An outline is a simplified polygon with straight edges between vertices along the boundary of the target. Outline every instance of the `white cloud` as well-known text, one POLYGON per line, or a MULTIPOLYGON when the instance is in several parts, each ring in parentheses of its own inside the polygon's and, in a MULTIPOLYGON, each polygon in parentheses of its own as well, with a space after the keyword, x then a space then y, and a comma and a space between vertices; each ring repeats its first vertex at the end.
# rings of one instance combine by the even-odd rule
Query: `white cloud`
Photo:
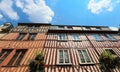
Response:
POLYGON ((4 17, 2 16, 4 15, 0 14, 0 20, 4 17))
POLYGON ((120 3, 120 0, 115 1, 118 3, 120 3))
POLYGON ((54 12, 50 9, 51 8, 47 6, 44 0, 17 0, 16 2, 16 6, 20 8, 27 16, 28 14, 28 19, 32 22, 43 22, 47 23, 52 21, 52 17, 54 16, 54 12))
POLYGON ((120 0, 116 0, 116 2, 112 2, 111 0, 96 0, 98 1, 94 0, 90 0, 88 4, 88 8, 92 13, 97 14, 98 14, 104 11, 109 11, 109 12, 113 11, 114 7, 115 4, 120 2, 120 0))
POLYGON ((14 11, 12 7, 13 5, 13 1, 11 0, 2 0, 0 3, 0 11, 4 12, 2 13, 6 15, 11 19, 16 20, 20 19, 19 18, 19 17, 17 13, 17 12, 14 11))

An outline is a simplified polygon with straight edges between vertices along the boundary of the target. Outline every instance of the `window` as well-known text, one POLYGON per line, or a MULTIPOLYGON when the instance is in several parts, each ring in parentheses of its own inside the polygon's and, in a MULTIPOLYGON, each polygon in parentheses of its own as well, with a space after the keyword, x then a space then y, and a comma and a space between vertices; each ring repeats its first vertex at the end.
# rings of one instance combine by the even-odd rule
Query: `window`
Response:
POLYGON ((94 37, 96 41, 103 41, 103 40, 100 36, 99 34, 94 34, 94 37))
POLYGON ((30 33, 28 39, 29 40, 34 40, 37 34, 38 33, 30 33))
POLYGON ((105 49, 105 51, 107 51, 111 53, 112 54, 117 56, 117 54, 111 49, 105 49))
POLYGON ((73 41, 80 41, 79 34, 72 34, 73 41))
POLYGON ((0 64, 4 61, 7 56, 11 53, 12 49, 3 49, 0 55, 0 64))
POLYGON ((59 29, 64 30, 64 26, 59 26, 59 29))
POLYGON ((58 65, 71 65, 70 54, 69 55, 69 50, 65 49, 59 49, 58 52, 58 65))
POLYGON ((70 26, 67 27, 68 30, 72 30, 72 27, 70 26))
POLYGON ((96 27, 96 30, 101 30, 101 28, 100 27, 96 27))
POLYGON ((19 65, 27 50, 25 49, 21 50, 16 50, 16 52, 10 61, 7 65, 10 66, 15 66, 19 65))
POLYGON ((21 40, 25 37, 26 33, 20 33, 18 37, 17 36, 17 40, 21 40))
POLYGON ((116 39, 111 36, 113 35, 107 34, 104 35, 111 41, 116 41, 116 39))
POLYGON ((88 30, 90 30, 90 27, 84 27, 88 30))
POLYGON ((59 34, 58 36, 60 37, 58 39, 61 41, 66 41, 67 39, 67 38, 66 34, 59 34))
POLYGON ((78 55, 80 62, 80 64, 93 64, 93 63, 86 49, 82 49, 78 50, 78 54, 79 56, 78 55))

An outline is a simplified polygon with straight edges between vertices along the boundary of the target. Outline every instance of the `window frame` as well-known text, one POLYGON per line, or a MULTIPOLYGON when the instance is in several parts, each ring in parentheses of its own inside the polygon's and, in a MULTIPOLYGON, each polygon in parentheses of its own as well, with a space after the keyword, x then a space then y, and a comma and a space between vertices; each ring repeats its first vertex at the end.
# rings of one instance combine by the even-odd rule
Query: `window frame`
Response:
POLYGON ((93 34, 94 39, 99 42, 102 42, 103 40, 103 38, 99 35, 101 34, 93 34))
POLYGON ((75 33, 73 34, 72 35, 72 40, 75 42, 82 41, 80 37, 80 34, 75 33), (74 37, 75 36, 77 37, 74 37), (76 38, 77 38, 77 39, 76 40, 76 38))
POLYGON ((58 29, 63 30, 66 28, 63 26, 58 26, 58 29))
POLYGON ((17 36, 16 40, 23 40, 23 38, 28 34, 26 33, 19 33, 18 38, 17 36), (22 38, 20 38, 21 36, 22 34, 22 38))
POLYGON ((58 34, 58 41, 61 41, 66 42, 68 38, 67 39, 67 34, 61 33, 62 34, 58 34), (61 35, 66 36, 62 38, 66 38, 64 39, 60 38, 60 35, 63 36, 61 35))
POLYGON ((115 51, 111 48, 104 48, 105 51, 110 50, 111 50, 115 53, 113 54, 113 53, 109 51, 110 53, 116 56, 119 57, 115 51))
POLYGON ((110 34, 105 34, 105 36, 109 41, 116 42, 117 40, 110 34))
POLYGON ((86 30, 91 30, 91 27, 85 27, 86 30))
POLYGON ((101 27, 96 27, 95 26, 96 30, 101 30, 101 27))
POLYGON ((28 40, 35 40, 36 35, 37 37, 37 33, 29 33, 28 40), (32 38, 33 36, 34 38, 32 38))
POLYGON ((72 65, 71 60, 70 54, 70 50, 69 49, 58 49, 57 52, 57 65, 72 65), (65 63, 65 58, 64 51, 67 50, 68 53, 69 63, 65 63), (60 55, 59 51, 62 50, 63 52, 63 63, 58 62, 60 61, 60 55))
POLYGON ((26 54, 27 52, 27 49, 18 49, 15 51, 15 53, 7 64, 7 66, 19 66, 22 60, 26 54), (19 53, 17 54, 17 52, 19 53), (21 58, 21 56, 23 57, 21 58), (20 51, 20 52, 19 52, 20 51), (22 55, 23 55, 23 56, 22 55), (21 59, 20 58, 21 58, 21 59), (19 61, 18 61, 19 60, 19 61), (18 62, 18 63, 17 63, 18 62))
POLYGON ((73 30, 73 27, 71 26, 67 26, 68 31, 69 30, 73 30))
POLYGON ((14 49, 2 49, 0 57, 0 65, 5 59, 6 61, 6 59, 13 50, 14 49), (2 53, 3 50, 3 55, 2 53), (7 56, 6 57, 6 55, 7 55, 7 56), (4 58, 3 59, 3 57, 4 57, 4 58), (1 60, 2 60, 2 61, 1 62, 1 60))
POLYGON ((87 49, 77 49, 77 53, 79 60, 80 65, 93 65, 94 63, 90 56, 90 54, 89 54, 87 49), (81 60, 81 58, 78 51, 80 50, 82 51, 85 50, 87 54, 87 56, 90 58, 88 59, 92 62, 87 62, 84 55, 83 56, 83 51, 82 54, 85 61, 85 62, 84 64, 81 60))

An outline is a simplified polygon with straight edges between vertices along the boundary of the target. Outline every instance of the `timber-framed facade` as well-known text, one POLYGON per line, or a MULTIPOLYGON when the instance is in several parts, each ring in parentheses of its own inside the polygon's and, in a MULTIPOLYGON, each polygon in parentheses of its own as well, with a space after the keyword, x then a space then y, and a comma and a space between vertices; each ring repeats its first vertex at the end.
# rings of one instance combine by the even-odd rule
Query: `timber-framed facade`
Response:
MULTIPOLYGON (((0 72, 29 72, 29 68, 28 65, 31 59, 32 59, 35 57, 36 53, 39 53, 43 51, 45 54, 44 59, 45 63, 44 68, 45 66, 45 72, 101 72, 100 68, 99 67, 99 62, 98 60, 100 55, 103 51, 108 50, 120 57, 120 35, 118 35, 118 31, 114 31, 110 29, 106 26, 82 26, 70 25, 72 26, 66 25, 53 25, 45 23, 18 23, 18 26, 10 30, 10 32, 6 35, 0 39, 0 52, 2 53, 0 57, 0 72)), ((116 69, 110 71, 116 72, 120 72, 120 70, 116 69)))

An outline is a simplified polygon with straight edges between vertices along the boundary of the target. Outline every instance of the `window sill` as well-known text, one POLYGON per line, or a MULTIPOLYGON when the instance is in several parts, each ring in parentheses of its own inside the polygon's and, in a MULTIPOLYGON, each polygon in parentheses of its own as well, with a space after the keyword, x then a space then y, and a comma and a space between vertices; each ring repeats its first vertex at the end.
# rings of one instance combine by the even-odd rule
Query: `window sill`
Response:
POLYGON ((17 67, 21 65, 7 65, 5 66, 1 66, 4 67, 17 67))
POLYGON ((117 40, 108 40, 112 42, 117 42, 117 40))
POLYGON ((82 42, 82 40, 72 40, 75 42, 82 42))
POLYGON ((55 65, 62 66, 71 66, 73 64, 71 63, 60 63, 62 64, 58 63, 55 65))
POLYGON ((80 63, 80 65, 94 65, 94 63, 92 62, 90 63, 80 63))
POLYGON ((58 40, 58 42, 67 42, 67 40, 58 40))
POLYGON ((95 40, 98 42, 103 42, 103 40, 95 40))

